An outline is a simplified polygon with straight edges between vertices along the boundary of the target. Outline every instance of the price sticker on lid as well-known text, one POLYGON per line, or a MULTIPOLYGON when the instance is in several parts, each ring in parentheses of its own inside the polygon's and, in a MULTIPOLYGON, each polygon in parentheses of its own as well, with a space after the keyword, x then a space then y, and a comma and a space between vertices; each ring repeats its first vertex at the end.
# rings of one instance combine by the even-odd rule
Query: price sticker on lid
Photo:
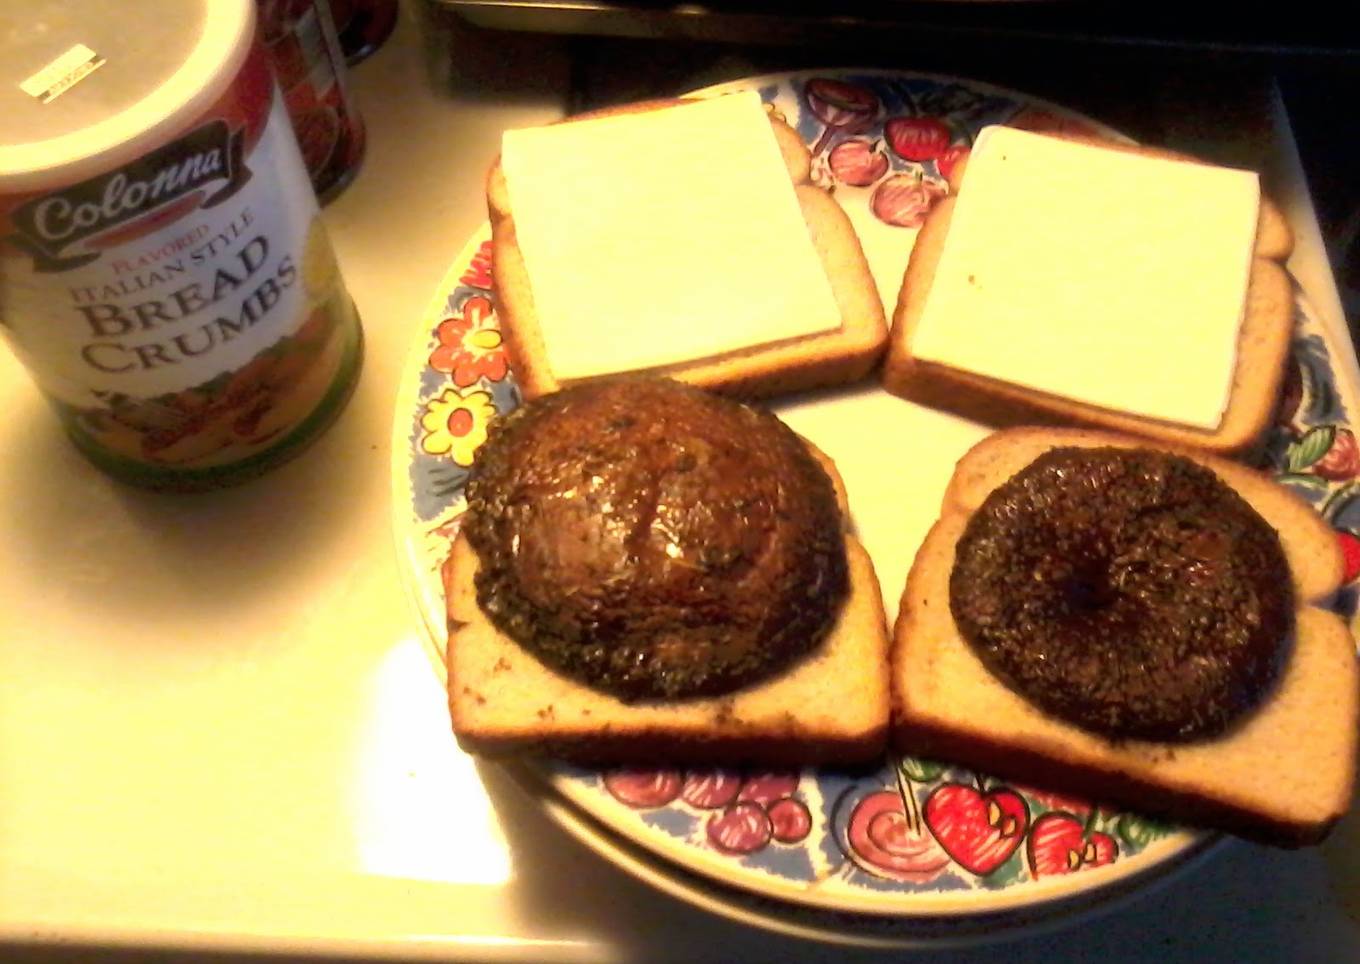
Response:
POLYGON ((44 67, 21 82, 19 86, 24 92, 46 104, 51 102, 104 64, 105 60, 89 47, 78 42, 44 67))

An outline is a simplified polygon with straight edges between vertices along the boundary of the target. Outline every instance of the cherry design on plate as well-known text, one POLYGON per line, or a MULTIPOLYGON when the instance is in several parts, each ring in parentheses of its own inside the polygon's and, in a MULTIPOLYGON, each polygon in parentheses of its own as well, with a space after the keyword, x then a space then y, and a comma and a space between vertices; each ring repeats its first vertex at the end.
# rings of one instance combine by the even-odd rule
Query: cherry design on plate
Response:
POLYGON ((775 772, 771 771, 751 774, 744 781, 737 795, 738 800, 758 802, 768 808, 776 801, 793 796, 798 787, 799 777, 797 773, 775 772))
POLYGON ((1055 811, 1043 815, 1034 822, 1027 842, 1027 855, 1031 874, 1035 878, 1073 873, 1083 868, 1099 866, 1111 863, 1117 858, 1119 852, 1117 842, 1107 834, 1089 829, 1089 819, 1086 823, 1071 814, 1055 811))
POLYGON ((616 800, 634 809, 645 809, 663 806, 678 798, 682 788, 682 779, 679 771, 669 770, 619 769, 608 772, 603 779, 604 787, 616 800))
POLYGON ((740 856, 758 851, 772 843, 797 844, 810 834, 813 817, 805 803, 795 796, 800 778, 796 772, 759 772, 747 775, 732 770, 720 769, 686 771, 622 768, 609 771, 602 780, 606 791, 616 800, 635 810, 662 808, 678 801, 695 810, 710 812, 704 823, 706 840, 721 853, 740 856))
POLYGON ((891 790, 879 790, 866 795, 853 806, 846 827, 846 853, 857 866, 874 876, 913 883, 925 883, 937 877, 949 865, 949 857, 926 829, 914 806, 909 814, 902 793, 891 790))
POLYGON ((710 805, 724 807, 721 813, 711 815, 706 822, 706 837, 714 848, 726 854, 739 855, 754 853, 774 842, 782 844, 798 844, 811 832, 811 815, 806 805, 795 796, 799 780, 798 773, 758 772, 741 779, 727 771, 728 783, 703 782, 703 778, 712 778, 714 774, 692 774, 696 796, 705 801, 722 799, 726 802, 710 805))
POLYGON ((925 822, 948 855, 970 873, 985 876, 993 872, 1008 860, 1022 842, 1029 824, 1028 806, 1021 796, 1007 787, 986 792, 965 784, 947 783, 933 791, 927 799, 924 809, 925 822))
POLYGON ((806 805, 796 798, 786 797, 775 801, 766 808, 772 825, 772 836, 777 842, 789 844, 796 843, 806 838, 811 828, 811 815, 806 805))
POLYGON ((861 138, 853 138, 839 144, 828 153, 827 161, 831 174, 838 181, 851 187, 868 187, 888 172, 889 160, 878 144, 861 138))
POLYGON ((907 173, 892 174, 880 182, 871 195, 870 208, 875 217, 889 225, 912 228, 920 227, 929 211, 937 201, 946 196, 948 192, 947 186, 921 176, 907 173))
POLYGON ((731 771, 721 770, 710 770, 706 771, 693 771, 687 774, 680 795, 685 802, 699 809, 716 809, 726 807, 735 801, 742 784, 742 779, 740 775, 731 771))
POLYGON ((717 851, 731 855, 743 855, 753 853, 764 848, 773 839, 774 825, 767 811, 761 804, 744 800, 709 818, 705 827, 708 839, 717 851))

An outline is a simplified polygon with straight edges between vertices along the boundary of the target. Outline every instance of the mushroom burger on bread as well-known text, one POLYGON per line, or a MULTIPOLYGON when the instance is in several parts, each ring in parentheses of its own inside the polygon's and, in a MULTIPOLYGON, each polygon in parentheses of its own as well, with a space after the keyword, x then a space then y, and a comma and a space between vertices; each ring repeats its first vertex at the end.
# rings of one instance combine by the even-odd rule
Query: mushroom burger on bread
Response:
POLYGON ((587 383, 534 400, 498 422, 480 453, 467 489, 469 509, 447 570, 450 629, 448 653, 450 700, 455 731, 465 747, 484 752, 539 751, 583 759, 787 763, 846 762, 871 758, 883 750, 887 725, 886 630, 876 577, 862 547, 846 532, 844 492, 831 464, 770 413, 666 379, 629 377, 587 383))

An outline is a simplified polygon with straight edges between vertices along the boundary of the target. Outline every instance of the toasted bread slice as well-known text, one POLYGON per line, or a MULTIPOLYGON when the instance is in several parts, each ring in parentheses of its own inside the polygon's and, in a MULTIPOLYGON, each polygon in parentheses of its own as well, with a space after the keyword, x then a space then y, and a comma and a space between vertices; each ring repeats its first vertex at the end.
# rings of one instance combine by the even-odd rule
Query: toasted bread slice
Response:
MULTIPOLYGON (((474 580, 479 560, 465 538, 458 537, 444 571, 449 627, 446 657, 449 702, 454 731, 464 750, 489 755, 520 753, 560 756, 589 763, 744 764, 795 766, 868 762, 884 753, 888 726, 887 629, 878 581, 868 554, 850 533, 845 534, 850 590, 828 636, 805 658, 773 677, 720 697, 628 703, 557 673, 496 629, 478 607, 474 580)), ((844 517, 846 511, 844 487, 829 460, 820 456, 835 484, 844 517)))
POLYGON ((947 491, 941 517, 926 538, 908 578, 895 630, 892 659, 893 743, 901 752, 955 761, 1015 779, 1174 819, 1218 827, 1274 843, 1297 845, 1318 841, 1349 807, 1354 777, 1360 683, 1354 641, 1341 618, 1321 607, 1342 583, 1342 560, 1335 535, 1308 505, 1252 469, 1199 452, 1100 432, 1028 428, 997 432, 973 448, 959 463, 947 491), (1155 448, 1180 453, 1211 469, 1242 496, 1279 533, 1294 582, 1297 604, 1295 637, 1281 680, 1261 705, 1221 737, 1180 744, 1109 740, 1045 714, 1005 685, 986 668, 960 634, 950 610, 949 587, 955 547, 971 515, 991 491, 1051 447, 1106 445, 1155 448))
MULTIPOLYGON (((1285 363, 1293 327, 1293 287, 1282 264, 1294 247, 1291 230, 1278 208, 1263 195, 1243 320, 1238 337, 1236 365, 1225 412, 1214 431, 1174 424, 1083 403, 915 357, 912 346, 949 229, 955 199, 947 197, 930 212, 915 242, 896 305, 882 376, 884 386, 894 394, 934 408, 952 411, 990 425, 1075 424, 1115 430, 1229 455, 1248 451, 1259 442, 1272 417, 1285 372, 1285 363)), ((1196 160, 1174 152, 1070 135, 1049 135, 1110 148, 1183 161, 1196 160)), ((950 187, 955 194, 965 184, 966 160, 951 170, 950 187)))
MULTIPOLYGON (((748 397, 765 397, 813 387, 850 382, 866 377, 880 358, 888 337, 885 312, 863 251, 849 218, 829 193, 811 183, 811 157, 799 134, 775 117, 769 118, 815 248, 823 264, 841 317, 841 327, 831 331, 693 360, 654 371, 720 393, 748 397)), ((487 176, 487 201, 492 229, 494 293, 517 381, 526 399, 556 391, 562 384, 553 372, 535 310, 532 283, 516 239, 514 216, 499 158, 487 176)), ((580 115, 567 121, 624 113, 663 109, 685 102, 658 100, 580 115)))

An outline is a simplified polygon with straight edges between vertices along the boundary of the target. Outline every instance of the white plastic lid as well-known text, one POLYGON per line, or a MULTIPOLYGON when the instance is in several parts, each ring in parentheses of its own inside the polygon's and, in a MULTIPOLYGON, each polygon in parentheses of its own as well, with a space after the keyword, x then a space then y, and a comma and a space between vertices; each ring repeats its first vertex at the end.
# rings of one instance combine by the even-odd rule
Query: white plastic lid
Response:
POLYGON ((138 0, 128 3, 105 0, 24 0, 0 15, 0 193, 20 193, 79 180, 132 159, 163 142, 180 127, 195 119, 220 95, 243 63, 255 25, 255 0, 138 0), (104 63, 46 102, 40 91, 48 68, 80 63, 83 58, 104 63), (93 53, 89 59, 79 45, 93 53))

